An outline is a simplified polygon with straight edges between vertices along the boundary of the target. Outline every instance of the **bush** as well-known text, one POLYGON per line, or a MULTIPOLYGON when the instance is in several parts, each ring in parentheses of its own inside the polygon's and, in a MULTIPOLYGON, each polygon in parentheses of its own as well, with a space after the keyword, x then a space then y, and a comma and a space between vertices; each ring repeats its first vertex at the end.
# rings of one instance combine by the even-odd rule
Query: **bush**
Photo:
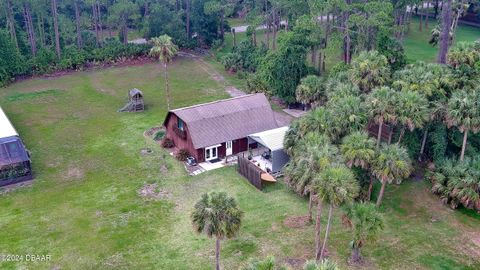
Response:
POLYGON ((158 131, 154 134, 153 139, 156 141, 160 141, 164 138, 165 132, 166 131, 161 130, 159 131, 158 131))
POLYGON ((187 158, 191 156, 188 150, 186 149, 180 149, 176 154, 176 158, 180 161, 186 161, 187 158))
POLYGON ((240 55, 237 53, 229 53, 225 55, 220 60, 226 70, 230 72, 236 72, 242 68, 241 66, 241 62, 240 55))
POLYGON ((390 66, 393 71, 399 70, 406 65, 406 56, 402 44, 397 40, 387 35, 382 35, 378 40, 377 44, 378 52, 386 57, 390 66))
POLYGON ((33 69, 35 74, 43 74, 55 71, 58 68, 56 67, 57 61, 57 57, 54 51, 54 50, 47 48, 43 48, 38 51, 36 56, 33 60, 33 69))
POLYGON ((268 87, 261 79, 256 73, 252 73, 248 75, 246 84, 246 88, 249 93, 263 93, 269 96, 272 94, 268 87))
POLYGON ((458 162, 457 160, 447 159, 438 166, 437 172, 429 172, 429 177, 433 185, 432 188, 432 192, 440 196, 443 203, 447 204, 453 209, 454 209, 461 205, 469 209, 474 209, 480 213, 480 160, 478 157, 472 158, 468 157, 462 162, 458 162))
POLYGON ((68 46, 70 47, 66 47, 63 51, 62 58, 59 63, 58 67, 63 70, 70 69, 78 69, 82 67, 86 62, 86 57, 85 52, 84 50, 80 50, 75 46, 68 46))
POLYGON ((163 139, 162 143, 162 147, 167 148, 173 148, 175 145, 172 139, 171 139, 167 137, 163 139))

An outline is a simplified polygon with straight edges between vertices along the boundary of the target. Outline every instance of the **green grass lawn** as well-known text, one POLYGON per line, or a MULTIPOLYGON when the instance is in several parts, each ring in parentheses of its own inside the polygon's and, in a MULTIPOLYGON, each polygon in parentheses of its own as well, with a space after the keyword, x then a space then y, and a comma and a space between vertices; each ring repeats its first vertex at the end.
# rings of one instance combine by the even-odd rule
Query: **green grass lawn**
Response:
POLYGON ((241 26, 244 25, 248 25, 248 23, 245 19, 241 18, 227 18, 228 25, 231 27, 241 26))
MULTIPOLYGON (((205 173, 195 177, 189 177, 181 165, 156 144, 145 140, 142 134, 146 129, 161 124, 166 112, 162 70, 158 64, 147 64, 142 66, 111 68, 98 71, 80 72, 56 78, 25 80, 0 90, 0 103, 15 125, 32 154, 34 171, 36 178, 32 186, 0 195, 0 254, 47 254, 53 256, 50 262, 0 262, 0 269, 213 269, 214 253, 214 241, 193 232, 190 219, 191 209, 202 193, 215 190, 223 190, 236 197, 245 214, 240 235, 223 243, 221 256, 224 269, 237 269, 251 257, 263 257, 271 254, 283 262, 302 262, 313 257, 314 225, 292 228, 283 224, 286 218, 306 215, 307 201, 293 193, 280 183, 269 187, 263 192, 256 190, 231 167, 205 173), (146 113, 116 113, 126 100, 127 90, 134 87, 144 90, 147 107, 146 113), (169 194, 161 201, 147 201, 136 193, 146 183, 156 183, 169 194), (154 153, 144 156, 139 153, 143 147, 150 147, 154 153), (168 168, 168 174, 161 171, 162 164, 168 168)), ((366 246, 363 254, 367 257, 366 269, 390 268, 403 269, 478 269, 480 265, 479 247, 473 246, 480 233, 480 221, 478 215, 469 211, 453 211, 443 206, 438 199, 429 193, 427 184, 420 182, 387 187, 383 209, 387 220, 386 227, 378 242, 366 246)), ((189 59, 177 59, 170 68, 173 107, 185 106, 226 97, 222 85, 214 80, 195 62, 189 59)), ((341 211, 337 209, 329 245, 330 255, 344 268, 348 268, 346 260, 349 255, 349 232, 341 223, 341 211)))
MULTIPOLYGON (((431 31, 436 24, 436 21, 429 19, 429 28, 428 30, 424 28, 422 32, 420 32, 419 27, 419 22, 418 18, 412 18, 412 22, 411 24, 410 31, 404 41, 404 46, 407 57, 408 62, 413 62, 419 60, 427 62, 435 62, 437 57, 438 51, 438 46, 434 47, 428 43, 431 37, 431 31)), ((469 26, 463 25, 459 25, 456 32, 456 42, 462 41, 466 41, 471 42, 476 40, 480 38, 480 28, 469 26)))

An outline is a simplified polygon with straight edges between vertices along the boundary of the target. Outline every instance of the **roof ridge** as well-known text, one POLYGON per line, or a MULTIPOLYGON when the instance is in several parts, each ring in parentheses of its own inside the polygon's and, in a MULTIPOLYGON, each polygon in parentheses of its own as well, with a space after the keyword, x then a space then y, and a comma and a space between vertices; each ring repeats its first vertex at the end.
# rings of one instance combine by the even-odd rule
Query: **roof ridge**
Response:
POLYGON ((170 112, 176 112, 184 110, 189 109, 200 107, 213 104, 224 102, 233 100, 238 99, 249 97, 257 95, 265 95, 262 93, 254 93, 252 94, 248 94, 235 97, 232 97, 227 99, 223 99, 205 103, 199 104, 194 105, 170 110, 170 112))

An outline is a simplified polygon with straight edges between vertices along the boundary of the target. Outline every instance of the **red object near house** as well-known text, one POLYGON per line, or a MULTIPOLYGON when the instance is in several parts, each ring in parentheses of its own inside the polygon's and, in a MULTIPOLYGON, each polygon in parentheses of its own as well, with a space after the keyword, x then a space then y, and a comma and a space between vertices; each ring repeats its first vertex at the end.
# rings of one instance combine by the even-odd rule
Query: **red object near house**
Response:
POLYGON ((252 94, 223 100, 176 109, 169 111, 164 121, 164 125, 166 128, 166 137, 172 139, 178 149, 186 149, 199 162, 219 160, 231 155, 235 155, 248 149, 248 141, 247 136, 251 134, 280 127, 276 121, 272 110, 270 104, 264 94, 252 94))

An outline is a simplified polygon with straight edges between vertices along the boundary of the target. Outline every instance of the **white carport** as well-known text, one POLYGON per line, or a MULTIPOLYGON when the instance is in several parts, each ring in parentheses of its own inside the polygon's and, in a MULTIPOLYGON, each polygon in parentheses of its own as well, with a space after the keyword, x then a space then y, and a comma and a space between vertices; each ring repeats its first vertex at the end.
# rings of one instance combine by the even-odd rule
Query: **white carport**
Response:
POLYGON ((285 135, 288 130, 288 126, 252 134, 248 136, 248 141, 249 145, 256 142, 270 151, 262 153, 258 158, 262 160, 262 163, 267 163, 264 167, 268 168, 275 173, 280 171, 289 160, 289 156, 285 152, 283 148, 283 143, 285 135))

